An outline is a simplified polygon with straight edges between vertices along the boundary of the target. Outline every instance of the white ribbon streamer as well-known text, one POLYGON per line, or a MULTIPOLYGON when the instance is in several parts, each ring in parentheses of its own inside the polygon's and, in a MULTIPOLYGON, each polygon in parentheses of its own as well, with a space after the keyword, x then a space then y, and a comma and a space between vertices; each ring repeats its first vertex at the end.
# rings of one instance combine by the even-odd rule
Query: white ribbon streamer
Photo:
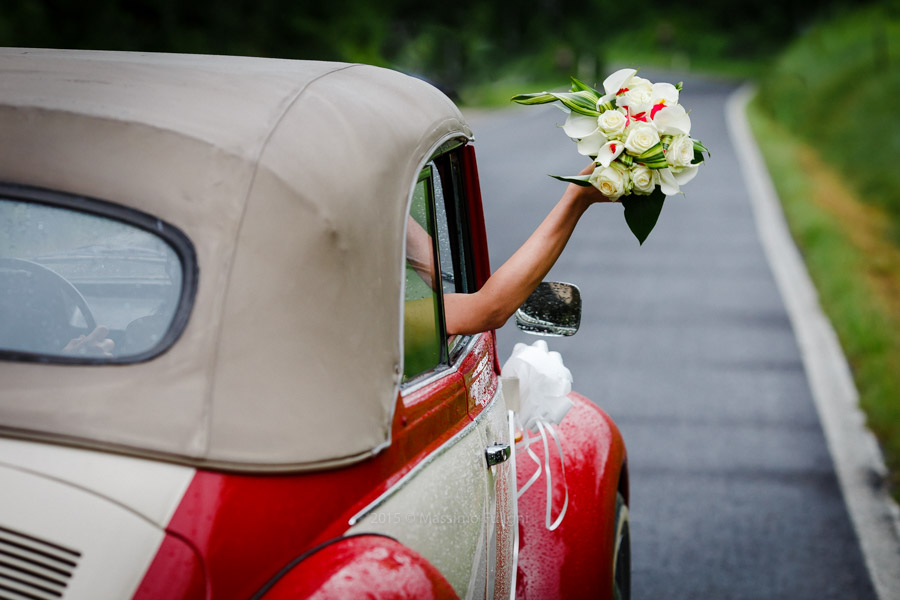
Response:
POLYGON ((569 502, 569 498, 562 445, 558 435, 550 423, 539 419, 535 423, 539 435, 532 437, 527 429, 522 448, 536 465, 536 470, 526 483, 518 490, 516 498, 520 498, 540 477, 542 473, 546 473, 547 499, 546 504, 545 525, 548 530, 552 531, 559 527, 565 516, 569 502), (564 494, 564 501, 563 506, 556 520, 552 520, 552 496, 553 488, 549 448, 548 435, 552 437, 558 449, 564 494), (532 441, 536 440, 541 439, 544 450, 544 464, 530 446, 532 441))
POLYGON ((535 464, 537 468, 531 477, 517 492, 517 499, 521 497, 539 478, 542 472, 542 466, 540 460, 531 448, 530 444, 533 439, 526 430, 523 442, 525 451, 535 464))
POLYGON ((502 371, 504 377, 516 377, 519 381, 519 395, 521 406, 519 417, 524 423, 522 427, 524 437, 521 448, 536 465, 536 470, 529 479, 517 492, 517 501, 545 472, 547 493, 545 525, 549 531, 555 530, 562 522, 567 510, 569 498, 561 440, 551 423, 559 424, 573 404, 568 395, 571 390, 571 373, 564 365, 559 352, 550 352, 545 340, 538 340, 533 345, 516 344, 511 356, 504 365, 502 371), (563 507, 556 519, 552 518, 553 483, 550 465, 550 447, 548 437, 552 437, 558 450, 564 495, 563 507), (544 452, 543 463, 531 447, 531 443, 539 439, 542 443, 544 452))

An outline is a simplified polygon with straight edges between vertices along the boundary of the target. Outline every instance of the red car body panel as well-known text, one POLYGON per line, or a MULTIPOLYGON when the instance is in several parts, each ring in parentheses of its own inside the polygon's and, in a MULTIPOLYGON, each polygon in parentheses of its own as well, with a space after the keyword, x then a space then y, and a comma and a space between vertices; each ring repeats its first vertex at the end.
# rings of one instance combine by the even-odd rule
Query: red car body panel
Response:
POLYGON ((480 288, 487 280, 491 274, 481 192, 474 146, 470 144, 464 147, 462 156, 467 200, 467 209, 469 221, 476 279, 476 287, 480 288))
MULTIPOLYGON (((625 468, 625 447, 620 433, 611 418, 588 399, 574 393, 569 396, 575 404, 557 429, 563 451, 565 478, 568 489, 568 509, 562 522, 556 530, 550 532, 546 526, 546 481, 543 476, 518 499, 519 527, 519 549, 516 598, 521 599, 549 600, 557 598, 596 597, 611 597, 613 585, 613 565, 616 492, 620 490, 627 499, 627 478, 625 468)), ((564 504, 563 475, 555 442, 549 439, 550 461, 553 486, 551 519, 555 520, 564 504)), ((537 469, 535 463, 517 446, 517 485, 521 488, 537 469)), ((544 447, 539 441, 530 446, 543 464, 544 460, 544 447)))
MULTIPOLYGON (((466 189, 467 211, 468 215, 474 263, 476 289, 480 289, 490 276, 491 272, 479 176, 474 146, 470 144, 464 147, 462 153, 464 176, 466 189)), ((495 352, 494 359, 494 370, 498 375, 501 371, 500 358, 495 352)), ((491 335, 496 348, 496 331, 492 330, 491 335)))
POLYGON ((364 535, 344 538, 315 551, 277 581, 262 597, 266 600, 292 600, 298 598, 315 598, 319 600, 343 600, 351 598, 377 598, 387 600, 449 600, 459 598, 442 574, 417 553, 388 537, 364 535))
POLYGON ((172 599, 199 600, 208 598, 208 580, 204 562, 197 551, 190 543, 171 533, 167 533, 133 598, 144 600, 163 600, 172 599))

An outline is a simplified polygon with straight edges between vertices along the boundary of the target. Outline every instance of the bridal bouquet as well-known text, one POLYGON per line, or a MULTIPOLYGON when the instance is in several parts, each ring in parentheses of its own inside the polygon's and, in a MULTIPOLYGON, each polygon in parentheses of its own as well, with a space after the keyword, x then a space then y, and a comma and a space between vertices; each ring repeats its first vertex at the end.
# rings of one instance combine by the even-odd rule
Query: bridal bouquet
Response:
POLYGON ((592 174, 573 176, 552 176, 560 180, 586 186, 592 185, 613 201, 621 200, 627 223, 641 245, 656 224, 666 196, 679 193, 681 186, 693 179, 704 160, 703 153, 709 153, 702 143, 690 137, 691 121, 687 111, 678 102, 682 84, 654 83, 637 76, 636 69, 622 69, 607 77, 603 84, 604 94, 574 78, 570 92, 545 92, 517 95, 511 99, 515 102, 527 105, 559 102, 569 115, 562 129, 577 143, 578 152, 594 159, 595 168, 592 174))

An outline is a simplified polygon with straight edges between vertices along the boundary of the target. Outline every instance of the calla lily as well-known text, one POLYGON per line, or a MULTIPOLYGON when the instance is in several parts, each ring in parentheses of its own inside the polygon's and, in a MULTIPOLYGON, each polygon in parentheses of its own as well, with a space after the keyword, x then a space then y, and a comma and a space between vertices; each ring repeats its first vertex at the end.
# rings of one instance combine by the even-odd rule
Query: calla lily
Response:
POLYGON ((679 97, 679 91, 677 87, 668 83, 655 83, 652 87, 651 105, 650 112, 650 118, 654 119, 656 115, 659 111, 667 106, 673 106, 677 105, 679 97))
POLYGON ((672 106, 677 104, 679 99, 680 94, 676 86, 669 83, 654 83, 652 86, 652 102, 654 105, 661 102, 668 106, 672 106))
POLYGON ((674 177, 678 185, 682 186, 690 182, 695 177, 699 170, 699 166, 691 166, 689 167, 682 167, 677 172, 673 172, 674 177))
POLYGON ((604 133, 598 130, 598 131, 577 141, 577 149, 579 153, 585 156, 596 156, 602 147, 607 143, 608 139, 604 133))
POLYGON ((627 84, 638 71, 634 69, 626 68, 615 72, 606 78, 603 84, 604 90, 608 96, 610 95, 614 97, 619 91, 626 87, 627 84))
POLYGON ((680 187, 675 177, 675 176, 669 168, 665 168, 657 171, 659 174, 660 189, 663 194, 667 196, 680 193, 680 187))
POLYGON ((656 112, 653 121, 661 135, 689 135, 691 127, 691 122, 689 117, 682 105, 675 105, 665 107, 656 112))
POLYGON ((567 135, 577 141, 577 148, 579 153, 586 156, 595 156, 599 150, 601 146, 607 142, 607 136, 599 129, 597 117, 581 115, 573 112, 569 116, 563 126, 563 129, 567 135))
POLYGON ((564 132, 570 137, 574 139, 582 139, 598 131, 598 121, 597 117, 582 115, 572 112, 569 115, 563 127, 564 132))
POLYGON ((606 143, 599 148, 596 157, 596 162, 600 164, 604 167, 609 167, 613 160, 615 160, 625 150, 625 145, 619 141, 614 140, 606 143))

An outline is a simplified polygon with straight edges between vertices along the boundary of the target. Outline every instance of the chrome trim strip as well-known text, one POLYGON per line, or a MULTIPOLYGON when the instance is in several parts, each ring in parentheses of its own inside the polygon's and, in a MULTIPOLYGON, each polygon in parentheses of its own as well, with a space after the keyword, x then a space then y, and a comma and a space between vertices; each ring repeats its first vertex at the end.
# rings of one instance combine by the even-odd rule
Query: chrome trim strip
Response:
MULTIPOLYGON (((486 406, 474 420, 469 423, 416 465, 399 480, 371 503, 349 519, 348 526, 352 527, 380 506, 403 487, 423 469, 440 456, 446 452, 462 438, 475 430, 486 417, 488 411, 486 406)), ((489 405, 497 398, 496 394, 489 405)))

